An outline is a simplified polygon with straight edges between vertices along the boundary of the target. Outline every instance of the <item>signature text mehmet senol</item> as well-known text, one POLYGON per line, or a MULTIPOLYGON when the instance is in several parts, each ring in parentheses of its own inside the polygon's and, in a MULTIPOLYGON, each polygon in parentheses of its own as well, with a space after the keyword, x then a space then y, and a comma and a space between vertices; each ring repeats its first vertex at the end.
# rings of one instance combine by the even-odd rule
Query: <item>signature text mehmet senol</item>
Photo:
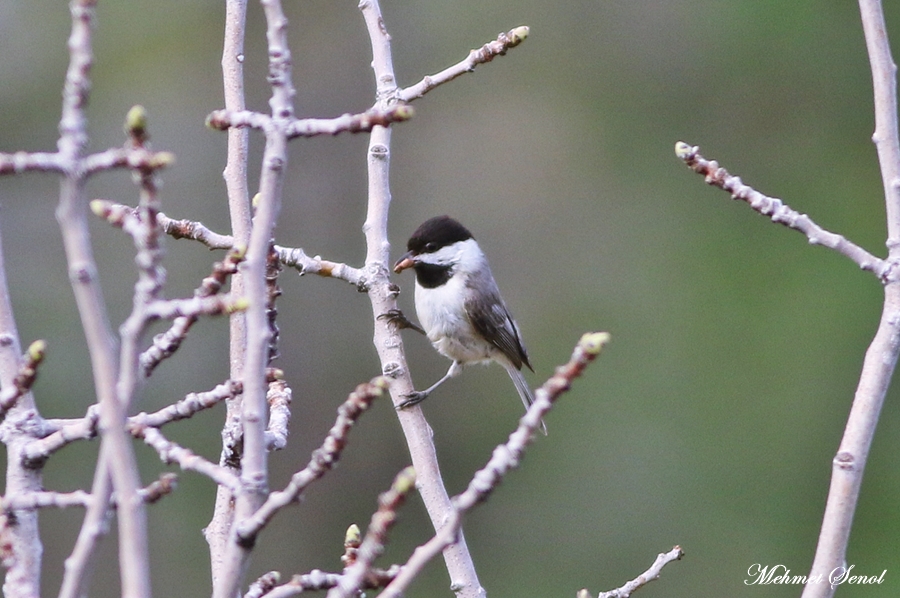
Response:
POLYGON ((832 588, 842 584, 853 585, 875 585, 882 584, 886 575, 886 569, 878 575, 859 575, 854 572, 855 565, 850 565, 846 567, 837 567, 827 575, 806 576, 802 575, 792 575, 789 569, 783 565, 766 566, 759 564, 749 566, 748 573, 748 578, 743 581, 747 585, 809 585, 823 583, 828 583, 832 588))

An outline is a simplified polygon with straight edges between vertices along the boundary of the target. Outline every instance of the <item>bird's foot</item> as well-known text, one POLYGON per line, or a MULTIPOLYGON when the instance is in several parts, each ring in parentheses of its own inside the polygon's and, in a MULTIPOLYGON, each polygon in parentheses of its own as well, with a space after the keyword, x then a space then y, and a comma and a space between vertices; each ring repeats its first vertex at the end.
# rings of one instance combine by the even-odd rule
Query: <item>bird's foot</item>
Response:
POLYGON ((400 329, 408 328, 416 331, 424 335, 426 334, 422 328, 408 319, 400 309, 392 309, 378 316, 378 320, 386 320, 393 325, 400 329))
POLYGON ((403 396, 407 399, 397 405, 396 407, 398 410, 405 409, 412 406, 416 405, 422 402, 427 397, 429 393, 422 391, 414 391, 410 393, 403 396))

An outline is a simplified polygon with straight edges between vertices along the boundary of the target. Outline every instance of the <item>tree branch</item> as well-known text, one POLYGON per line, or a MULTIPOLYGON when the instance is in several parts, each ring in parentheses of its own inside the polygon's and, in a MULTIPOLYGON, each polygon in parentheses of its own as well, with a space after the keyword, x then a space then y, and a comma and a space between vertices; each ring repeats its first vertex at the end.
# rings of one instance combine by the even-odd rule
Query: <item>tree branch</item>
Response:
MULTIPOLYGON (((820 576, 824 580, 838 567, 844 566, 853 518, 858 500, 864 469, 886 393, 895 369, 900 348, 896 340, 900 331, 900 291, 897 275, 893 271, 882 278, 886 284, 884 306, 878 330, 866 354, 862 371, 843 437, 833 462, 832 476, 821 529, 810 577, 820 576)), ((900 262, 900 138, 898 132, 896 76, 897 68, 892 58, 881 3, 876 0, 860 0, 859 5, 872 73, 875 111, 875 130, 873 138, 877 150, 883 181, 887 217, 889 260, 892 266, 900 262)), ((803 593, 803 598, 825 598, 833 595, 835 587, 828 583, 807 584, 803 593)))
MULTIPOLYGON (((310 118, 304 119, 293 119, 285 125, 288 139, 326 135, 336 135, 343 132, 355 133, 371 131, 374 126, 385 126, 410 119, 414 113, 412 108, 402 104, 384 108, 374 107, 362 113, 354 114, 348 113, 333 119, 310 118)), ((207 125, 213 129, 224 130, 231 128, 253 128, 265 131, 272 127, 271 116, 251 111, 238 111, 218 110, 207 116, 207 125)))
MULTIPOLYGON (((283 265, 295 269, 302 275, 311 274, 343 280, 357 287, 360 292, 368 291, 364 270, 345 264, 326 260, 318 256, 311 257, 301 248, 284 247, 276 244, 274 250, 283 265)), ((211 230, 200 222, 185 219, 175 220, 159 211, 157 219, 164 232, 177 239, 183 238, 197 241, 212 249, 230 249, 243 254, 240 244, 235 246, 233 236, 224 235, 211 230)), ((135 213, 134 208, 106 200, 97 199, 91 202, 91 206, 95 213, 115 226, 126 227, 135 213)))
MULTIPOLYGON (((367 158, 368 172, 368 202, 366 220, 363 227, 367 246, 365 274, 368 284, 374 319, 374 342, 384 374, 392 378, 391 393, 395 406, 403 400, 403 395, 413 391, 399 330, 380 315, 397 312, 396 296, 400 289, 390 281, 388 266, 390 246, 387 233, 388 215, 391 198, 389 175, 391 129, 377 126, 370 135, 367 158)), ((409 448, 418 483, 418 489, 435 530, 441 529, 453 509, 443 483, 429 426, 420 408, 414 407, 396 412, 409 448)), ((398 89, 393 69, 390 43, 378 0, 363 0, 359 6, 365 20, 372 48, 377 101, 385 107, 397 101, 398 89)), ((479 598, 485 595, 461 532, 456 542, 446 548, 444 558, 452 587, 459 598, 479 598)))
POLYGON ((375 561, 383 553, 387 540, 387 535, 397 519, 397 511, 404 503, 407 495, 415 486, 415 473, 412 467, 407 467, 397 475, 390 489, 379 497, 377 510, 372 516, 366 536, 359 547, 354 562, 347 567, 337 586, 330 590, 326 598, 350 598, 357 595, 363 588, 375 561))
POLYGON ((785 204, 779 199, 767 196, 744 184, 739 177, 731 175, 715 161, 707 161, 699 152, 699 148, 679 141, 676 145, 676 154, 691 170, 705 177, 705 182, 730 193, 733 199, 744 201, 759 213, 770 218, 774 222, 801 232, 807 237, 810 244, 825 246, 838 252, 852 260, 863 270, 869 271, 883 279, 889 274, 890 264, 886 261, 876 257, 844 237, 821 228, 805 214, 801 214, 785 204))
MULTIPOLYGON (((652 565, 644 573, 620 587, 614 590, 599 593, 598 598, 629 598, 634 591, 659 578, 662 568, 666 565, 683 557, 684 553, 680 546, 676 545, 673 549, 666 553, 660 553, 652 565)), ((585 588, 578 593, 577 598, 589 598, 590 594, 585 588)))
POLYGON ((384 377, 378 377, 367 383, 359 385, 339 408, 337 419, 323 443, 312 455, 311 460, 304 469, 294 474, 288 486, 283 490, 270 493, 264 504, 250 517, 246 518, 240 523, 236 533, 240 543, 252 544, 258 534, 282 508, 298 500, 309 484, 320 478, 337 463, 347 442, 347 437, 352 427, 361 414, 368 409, 374 399, 382 395, 389 385, 384 377))
MULTIPOLYGON (((8 495, 24 495, 43 490, 41 467, 31 467, 22 454, 32 439, 43 431, 45 424, 36 405, 30 388, 36 374, 36 368, 43 358, 44 343, 38 340, 30 346, 23 361, 21 354, 21 346, 8 285, 5 254, 0 239, 0 415, 4 418, 0 425, 0 436, 6 446, 6 474, 5 491, 8 495)), ((19 512, 9 513, 15 520, 15 525, 5 527, 2 534, 4 558, 3 563, 7 568, 3 585, 3 595, 11 598, 40 596, 41 569, 43 547, 39 533, 37 513, 31 511, 19 512)), ((10 517, 4 517, 5 523, 9 522, 10 517)))
POLYGON ((9 174, 16 175, 28 172, 64 172, 65 168, 59 158, 59 154, 53 153, 19 151, 12 154, 0 153, 0 175, 4 175, 9 174))
MULTIPOLYGON (((139 359, 141 369, 144 377, 148 377, 161 362, 174 354, 178 349, 192 327, 199 319, 198 315, 184 315, 175 319, 171 327, 166 331, 154 337, 152 345, 143 351, 139 359)), ((223 261, 214 263, 212 274, 205 278, 194 292, 194 297, 199 298, 216 296, 225 285, 229 277, 235 274, 244 256, 240 250, 232 248, 223 261)))
POLYGON ((272 334, 267 318, 266 264, 273 232, 281 205, 284 173, 288 160, 286 127, 293 117, 293 99, 295 92, 291 78, 291 54, 287 41, 287 21, 279 0, 261 0, 268 27, 266 31, 269 61, 268 81, 271 87, 270 105, 272 113, 272 126, 266 128, 266 140, 259 189, 259 200, 250 232, 246 261, 242 266, 244 290, 249 305, 246 314, 246 344, 242 375, 243 385, 240 420, 243 439, 240 476, 241 488, 234 496, 234 519, 219 568, 220 576, 215 581, 213 596, 217 598, 233 598, 241 586, 252 545, 242 542, 236 529, 260 507, 268 490, 266 431, 266 371, 272 334))
POLYGON ((379 598, 400 598, 411 582, 427 563, 439 553, 457 542, 461 529, 463 515, 488 497, 511 469, 517 467, 526 449, 540 428, 543 417, 552 407, 554 402, 569 388, 573 380, 581 374, 587 365, 599 355, 604 345, 609 342, 609 334, 602 332, 583 334, 568 362, 557 368, 553 376, 534 392, 535 399, 506 443, 496 447, 489 462, 475 474, 465 491, 452 499, 452 508, 445 522, 428 542, 418 547, 393 581, 379 594, 379 598))
POLYGON ((88 139, 84 109, 87 104, 90 86, 89 74, 93 58, 91 34, 95 0, 73 0, 71 4, 72 28, 68 43, 70 59, 64 86, 62 110, 59 126, 59 157, 65 173, 61 186, 57 215, 63 240, 71 283, 90 355, 103 432, 101 451, 92 491, 95 500, 85 517, 75 550, 66 564, 66 573, 59 598, 73 598, 86 590, 82 588, 87 564, 93 552, 113 487, 119 496, 124 498, 117 514, 120 534, 119 550, 122 593, 132 598, 149 598, 151 593, 146 534, 146 517, 143 504, 136 499, 140 485, 132 445, 124 428, 126 405, 120 404, 117 393, 117 368, 114 343, 94 261, 87 222, 87 202, 85 196, 86 172, 84 154, 88 139))
MULTIPOLYGON (((5 383, 0 391, 0 421, 4 418, 9 410, 15 405, 19 398, 28 393, 37 375, 37 367, 43 362, 46 345, 44 341, 40 340, 32 343, 25 354, 12 381, 5 383)), ((7 343, 12 344, 13 340, 6 336, 7 343)), ((18 346, 18 338, 14 343, 18 346)), ((1 345, 4 338, 0 338, 1 345)))
MULTIPOLYGON (((128 428, 132 435, 139 425, 159 428, 169 423, 188 418, 201 411, 240 394, 241 384, 235 381, 228 381, 211 390, 200 393, 191 393, 179 401, 150 414, 141 413, 129 418, 128 428)), ((33 466, 46 460, 52 454, 72 442, 79 440, 88 440, 96 437, 98 430, 98 407, 95 403, 89 407, 86 414, 83 418, 62 421, 50 419, 49 423, 56 427, 55 431, 42 438, 33 440, 23 449, 23 458, 26 464, 33 466)))
POLYGON ((473 72, 477 66, 492 61, 495 57, 505 55, 508 49, 516 47, 526 39, 530 29, 526 26, 520 26, 505 33, 501 33, 496 40, 489 42, 477 50, 471 50, 466 59, 433 75, 427 76, 417 84, 403 89, 398 92, 398 99, 408 102, 421 97, 436 87, 452 80, 466 73, 473 72))
MULTIPOLYGON (((228 249, 233 245, 243 249, 249 245, 251 226, 251 211, 247 176, 249 139, 247 129, 230 128, 227 133, 227 159, 223 175, 226 187, 233 242, 229 240, 228 249)), ((247 0, 226 0, 223 49, 221 62, 223 79, 225 109, 233 111, 245 110, 243 71, 247 0)), ((218 486, 212 520, 203 532, 209 546, 213 587, 217 586, 222 573, 229 535, 234 519, 234 496, 230 490, 218 486)), ((238 471, 234 451, 240 431, 241 399, 226 400, 226 413, 222 436, 223 445, 218 463, 236 475, 238 471)), ((243 380, 246 352, 246 318, 244 312, 234 312, 229 319, 229 377, 233 380, 243 380)), ((232 292, 237 296, 245 296, 244 276, 239 270, 231 279, 232 292)))
POLYGON ((136 423, 131 426, 132 435, 141 439, 156 451, 163 462, 169 464, 176 464, 184 470, 197 472, 211 479, 217 484, 226 488, 233 492, 237 492, 240 488, 239 479, 226 469, 169 440, 155 427, 142 425, 139 417, 136 423))
MULTIPOLYGON (((63 509, 73 507, 88 507, 93 500, 91 495, 83 490, 65 493, 61 492, 37 491, 24 494, 7 494, 0 502, 0 508, 4 511, 21 510, 25 511, 46 508, 56 508, 63 509)), ((177 477, 174 473, 163 473, 160 478, 144 488, 140 489, 138 495, 142 501, 147 504, 153 503, 174 491, 177 477)), ((114 494, 110 501, 110 508, 117 508, 118 501, 114 494)))

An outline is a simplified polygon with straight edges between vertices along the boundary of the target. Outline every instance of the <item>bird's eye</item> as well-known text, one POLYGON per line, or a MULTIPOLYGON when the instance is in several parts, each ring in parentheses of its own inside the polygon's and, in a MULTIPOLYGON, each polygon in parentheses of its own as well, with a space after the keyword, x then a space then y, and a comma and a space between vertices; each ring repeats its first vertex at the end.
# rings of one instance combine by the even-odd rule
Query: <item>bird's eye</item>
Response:
POLYGON ((430 243, 426 243, 424 248, 426 252, 433 252, 437 250, 437 244, 433 242, 428 242, 430 243))

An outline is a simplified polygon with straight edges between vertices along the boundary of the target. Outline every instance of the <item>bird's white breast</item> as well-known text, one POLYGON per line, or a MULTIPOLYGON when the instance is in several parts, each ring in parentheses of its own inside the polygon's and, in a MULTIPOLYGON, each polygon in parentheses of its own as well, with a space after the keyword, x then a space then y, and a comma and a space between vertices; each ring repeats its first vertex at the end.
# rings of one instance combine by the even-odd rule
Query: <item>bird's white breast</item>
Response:
POLYGON ((428 337, 437 351, 448 358, 465 363, 472 363, 491 359, 495 349, 478 334, 470 323, 465 306, 467 295, 473 291, 465 286, 469 270, 479 265, 479 260, 484 260, 483 255, 473 239, 459 244, 453 259, 454 264, 451 278, 443 285, 433 288, 425 288, 416 283, 415 298, 417 316, 428 337))

